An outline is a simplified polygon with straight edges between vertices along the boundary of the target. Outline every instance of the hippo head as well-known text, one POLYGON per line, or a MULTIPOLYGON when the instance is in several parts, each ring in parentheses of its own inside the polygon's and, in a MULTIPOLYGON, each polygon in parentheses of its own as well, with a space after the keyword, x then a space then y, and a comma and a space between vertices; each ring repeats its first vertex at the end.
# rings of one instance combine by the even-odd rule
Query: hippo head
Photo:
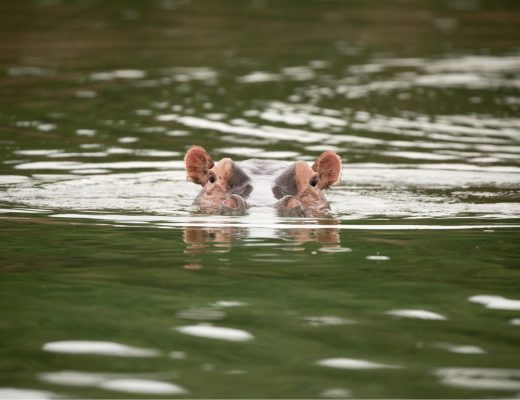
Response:
POLYGON ((252 190, 250 179, 243 170, 239 167, 230 158, 224 158, 215 163, 211 157, 204 148, 197 146, 193 146, 187 152, 184 159, 187 173, 187 178, 195 183, 199 184, 203 187, 193 203, 199 205, 202 211, 207 212, 214 213, 218 212, 224 214, 240 214, 245 212, 247 208, 246 199, 252 190))
POLYGON ((340 157, 335 153, 331 151, 326 151, 320 155, 311 167, 305 161, 298 161, 284 171, 276 180, 272 190, 275 197, 279 200, 278 205, 278 209, 282 215, 289 216, 319 216, 325 213, 329 210, 329 205, 324 195, 323 191, 332 185, 338 184, 341 180, 342 163, 340 157))

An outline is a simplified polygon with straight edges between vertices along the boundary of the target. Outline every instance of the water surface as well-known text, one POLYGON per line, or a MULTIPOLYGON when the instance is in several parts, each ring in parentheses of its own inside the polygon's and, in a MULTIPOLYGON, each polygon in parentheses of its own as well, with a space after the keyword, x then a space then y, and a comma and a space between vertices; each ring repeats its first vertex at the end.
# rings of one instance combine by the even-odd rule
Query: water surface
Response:
POLYGON ((463 398, 516 397, 520 392, 520 293, 518 264, 520 243, 520 68, 518 6, 514 1, 451 0, 444 2, 243 1, 196 1, 118 2, 35 0, 27 3, 5 2, 0 6, 0 309, 0 398, 248 397, 263 398, 463 398), (343 181, 327 193, 332 209, 331 218, 280 218, 269 204, 269 182, 254 189, 260 205, 239 217, 201 215, 191 203, 200 188, 185 180, 183 153, 193 144, 204 146, 215 158, 230 157, 238 161, 256 158, 287 165, 298 158, 311 162, 324 150, 335 150, 343 159, 343 181))

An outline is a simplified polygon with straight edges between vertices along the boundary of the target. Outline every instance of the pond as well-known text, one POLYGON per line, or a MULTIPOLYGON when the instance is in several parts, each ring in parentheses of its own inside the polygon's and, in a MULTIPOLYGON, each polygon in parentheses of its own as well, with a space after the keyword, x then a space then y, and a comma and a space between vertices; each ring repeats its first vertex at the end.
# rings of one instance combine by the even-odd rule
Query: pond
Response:
MULTIPOLYGON (((31 0, 0 3, 0 387, 0 398, 512 398, 520 394, 520 182, 520 6, 517 1, 457 0, 438 1, 198 0, 123 1, 75 0, 31 0), (252 207, 244 216, 202 215, 192 203, 200 187, 187 181, 182 157, 191 145, 203 145, 216 160, 227 156, 237 161, 255 158, 288 165, 296 160, 313 161, 325 150, 337 151, 343 162, 342 181, 326 192, 333 214, 326 218, 281 218, 271 206, 252 207)), ((269 186, 255 192, 270 197, 269 186)))

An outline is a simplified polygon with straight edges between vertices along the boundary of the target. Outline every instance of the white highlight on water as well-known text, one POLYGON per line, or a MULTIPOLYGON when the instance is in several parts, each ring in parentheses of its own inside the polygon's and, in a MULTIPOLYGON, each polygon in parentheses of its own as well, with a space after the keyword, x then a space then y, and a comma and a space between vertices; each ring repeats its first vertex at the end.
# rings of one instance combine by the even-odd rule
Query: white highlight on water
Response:
POLYGON ((479 368, 439 368, 434 373, 440 378, 440 382, 445 385, 472 389, 493 390, 520 390, 520 369, 479 368))
POLYGON ((71 386, 97 386, 107 378, 108 374, 94 373, 89 373, 77 371, 59 371, 55 372, 40 373, 37 378, 42 382, 60 385, 71 386))
POLYGON ((39 380, 46 383, 68 386, 87 386, 128 393, 151 394, 184 394, 188 392, 179 385, 168 382, 139 378, 125 377, 118 374, 100 373, 94 373, 75 371, 59 371, 55 372, 42 373, 38 375, 39 380))
POLYGON ((217 307, 238 307, 245 306, 248 304, 243 302, 238 301, 220 300, 210 305, 217 307))
POLYGON ((351 392, 349 390, 342 388, 336 387, 338 388, 334 387, 330 388, 326 389, 320 393, 319 397, 330 398, 347 398, 351 396, 351 392))
POLYGON ((146 77, 146 72, 142 70, 124 69, 126 70, 118 70, 107 72, 100 72, 91 74, 90 78, 93 80, 99 80, 104 81, 118 79, 140 79, 146 77))
POLYGON ((210 321, 215 320, 219 320, 224 318, 226 314, 221 310, 213 308, 195 308, 193 309, 183 310, 177 313, 177 317, 185 319, 200 320, 204 321, 205 319, 210 321))
POLYGON ((197 325, 181 326, 174 329, 182 333, 194 336, 207 338, 227 341, 238 342, 243 342, 248 341, 253 339, 255 337, 253 335, 246 331, 233 328, 221 327, 214 326, 210 325, 197 325))
POLYGON ((355 323, 355 321, 336 316, 309 316, 307 317, 303 317, 302 319, 307 322, 308 326, 318 327, 325 326, 337 326, 355 323))
POLYGON ((368 260, 379 261, 383 261, 390 260, 390 257, 382 255, 372 255, 365 258, 368 260))
POLYGON ((491 295, 476 295, 469 298, 468 300, 472 302, 483 304, 487 308, 491 309, 508 310, 520 310, 520 300, 507 299, 501 296, 491 295))
POLYGON ((0 399, 8 399, 12 400, 19 399, 44 400, 51 399, 57 399, 63 397, 47 391, 32 390, 30 389, 6 388, 0 388, 0 399))
POLYGON ((118 379, 106 381, 99 385, 100 388, 110 390, 127 393, 163 395, 170 395, 187 394, 186 390, 180 386, 172 383, 167 382, 143 379, 133 379, 128 378, 124 379, 118 379))
POLYGON ((446 317, 440 314, 425 310, 415 309, 397 309, 395 310, 391 310, 386 312, 385 314, 397 317, 408 318, 412 318, 428 320, 446 320, 446 317))
POLYGON ((58 353, 75 354, 90 354, 110 356, 129 357, 155 357, 160 355, 159 351, 155 349, 143 348, 129 346, 114 342, 98 341, 72 341, 58 341, 45 343, 42 348, 45 351, 58 353))
POLYGON ((448 343, 436 343, 433 347, 446 350, 453 353, 462 354, 484 354, 487 352, 481 348, 477 346, 469 345, 459 345, 448 343))
POLYGON ((324 359, 317 362, 318 365, 327 367, 345 369, 368 369, 391 368, 400 368, 399 366, 379 363, 359 359, 347 358, 330 358, 328 359, 324 359))

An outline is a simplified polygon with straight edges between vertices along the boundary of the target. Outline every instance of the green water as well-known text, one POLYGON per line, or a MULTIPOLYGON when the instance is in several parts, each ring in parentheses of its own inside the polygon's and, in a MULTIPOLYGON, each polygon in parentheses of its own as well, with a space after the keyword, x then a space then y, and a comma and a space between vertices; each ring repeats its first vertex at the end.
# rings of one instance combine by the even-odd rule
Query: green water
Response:
POLYGON ((513 1, 252 1, 168 0, 151 2, 30 0, 0 3, 0 398, 516 398, 520 393, 520 117, 519 5, 513 1), (192 144, 203 145, 216 158, 264 158, 275 163, 314 159, 324 150, 335 150, 343 159, 343 182, 327 192, 334 217, 327 219, 282 218, 263 203, 270 186, 259 184, 250 199, 261 204, 242 217, 201 216, 191 204, 199 187, 185 181, 183 154, 192 144))

